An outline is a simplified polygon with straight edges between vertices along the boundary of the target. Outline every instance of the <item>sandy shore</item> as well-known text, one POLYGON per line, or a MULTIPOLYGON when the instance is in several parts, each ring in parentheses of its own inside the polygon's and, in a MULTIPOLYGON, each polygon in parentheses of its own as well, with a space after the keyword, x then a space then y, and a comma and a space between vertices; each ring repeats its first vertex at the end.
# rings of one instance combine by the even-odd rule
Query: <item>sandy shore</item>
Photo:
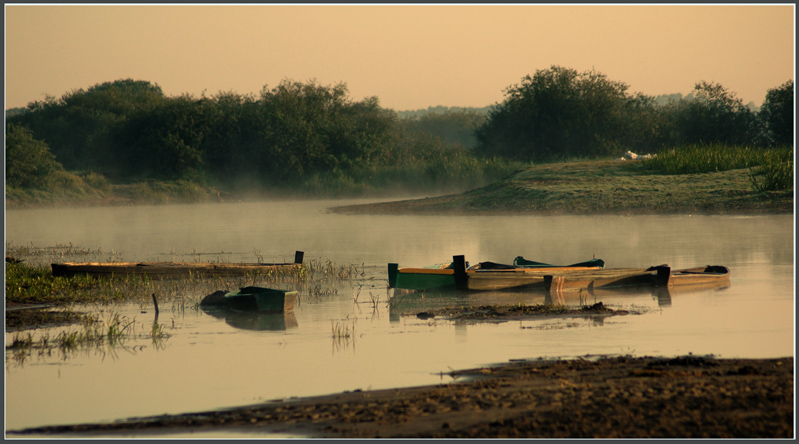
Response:
POLYGON ((399 389, 347 392, 334 395, 272 402, 228 410, 132 419, 108 424, 87 424, 38 428, 8 433, 8 437, 23 437, 27 434, 67 437, 126 436, 148 437, 192 433, 214 432, 215 437, 228 430, 234 437, 242 437, 241 433, 254 433, 261 437, 274 433, 311 437, 344 438, 678 438, 790 438, 794 436, 793 358, 747 360, 688 356, 670 359, 617 357, 593 360, 528 361, 451 373, 454 381, 439 385, 399 389))

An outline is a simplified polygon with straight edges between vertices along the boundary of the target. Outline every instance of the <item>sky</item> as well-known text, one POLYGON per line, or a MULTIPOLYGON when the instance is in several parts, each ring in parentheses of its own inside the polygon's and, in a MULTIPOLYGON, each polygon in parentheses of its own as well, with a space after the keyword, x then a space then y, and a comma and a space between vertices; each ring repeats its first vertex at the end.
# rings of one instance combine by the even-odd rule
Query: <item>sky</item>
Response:
POLYGON ((483 107, 504 101, 504 90, 519 83, 523 77, 555 65, 582 71, 594 70, 629 86, 629 92, 650 95, 688 93, 702 80, 720 84, 746 103, 761 104, 768 90, 794 78, 795 28, 793 4, 623 5, 464 4, 460 5, 379 4, 299 5, 207 5, 109 4, 105 5, 5 4, 5 109, 25 106, 31 102, 120 79, 144 80, 159 85, 167 96, 213 96, 222 91, 256 95, 286 79, 330 85, 345 83, 354 102, 376 95, 381 106, 397 110, 415 110, 432 106, 483 107))

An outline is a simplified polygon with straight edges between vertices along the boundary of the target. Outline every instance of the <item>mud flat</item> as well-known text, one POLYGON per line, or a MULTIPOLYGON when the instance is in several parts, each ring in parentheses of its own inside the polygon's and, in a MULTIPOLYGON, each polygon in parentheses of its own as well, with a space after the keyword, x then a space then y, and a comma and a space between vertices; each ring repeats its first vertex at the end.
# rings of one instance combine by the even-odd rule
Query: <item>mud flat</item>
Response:
POLYGON ((685 356, 674 358, 638 358, 624 357, 547 361, 526 361, 449 373, 452 382, 431 386, 397 389, 347 392, 326 396, 278 401, 226 410, 131 419, 113 423, 55 426, 7 432, 7 437, 43 436, 80 437, 115 436, 161 436, 212 433, 217 436, 228 431, 232 437, 258 436, 265 437, 275 433, 307 437, 344 438, 782 438, 794 437, 793 358, 767 359, 714 359, 709 357, 685 356))

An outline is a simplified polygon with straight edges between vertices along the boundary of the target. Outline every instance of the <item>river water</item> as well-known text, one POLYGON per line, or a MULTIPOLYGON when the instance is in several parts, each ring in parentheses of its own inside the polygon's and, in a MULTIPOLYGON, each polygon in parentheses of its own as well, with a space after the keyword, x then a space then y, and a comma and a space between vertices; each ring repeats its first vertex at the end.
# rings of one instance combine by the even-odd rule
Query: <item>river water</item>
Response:
MULTIPOLYGON (((794 356, 795 344, 794 223, 792 215, 738 217, 728 216, 381 216, 333 214, 326 208, 365 201, 277 201, 186 205, 12 210, 6 213, 6 244, 39 248, 68 244, 95 251, 109 259, 139 261, 196 259, 232 262, 289 262, 297 249, 305 252, 307 259, 358 265, 366 277, 358 282, 342 283, 334 295, 299 304, 293 315, 258 320, 259 326, 211 316, 200 310, 162 310, 159 321, 170 336, 163 343, 85 351, 67 356, 33 356, 19 364, 6 353, 6 430, 45 425, 100 421, 246 405, 274 399, 449 382, 448 371, 523 359, 568 358, 591 355, 673 356, 689 354, 752 358, 794 356), (420 319, 391 312, 386 287, 386 263, 396 262, 403 266, 423 266, 444 262, 461 253, 469 262, 489 261, 509 263, 517 256, 550 263, 575 263, 595 257, 605 260, 607 267, 643 267, 662 264, 683 268, 705 265, 725 265, 732 270, 730 286, 685 293, 656 294, 651 290, 589 295, 587 300, 638 313, 599 319, 544 319, 489 324, 420 319), (355 331, 351 337, 338 340, 331 334, 337 326, 355 331)), ((544 303, 544 294, 532 292, 511 294, 493 293, 445 298, 410 298, 402 303, 412 311, 445 304, 494 303, 544 303)), ((154 314, 137 303, 114 308, 146 329, 154 314)), ((565 303, 580 304, 573 295, 565 303)), ((7 346, 14 335, 6 332, 7 346)))

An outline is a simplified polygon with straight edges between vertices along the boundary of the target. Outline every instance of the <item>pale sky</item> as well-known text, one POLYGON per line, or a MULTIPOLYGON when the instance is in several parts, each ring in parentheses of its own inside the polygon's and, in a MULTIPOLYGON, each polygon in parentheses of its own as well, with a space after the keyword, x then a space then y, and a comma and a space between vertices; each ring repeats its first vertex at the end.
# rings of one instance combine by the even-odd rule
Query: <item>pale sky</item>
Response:
POLYGON ((794 5, 537 5, 266 5, 5 5, 5 108, 24 107, 30 102, 111 81, 129 78, 157 83, 167 96, 215 94, 221 91, 257 95, 265 85, 272 88, 285 78, 303 82, 313 79, 324 85, 346 82, 352 101, 377 95, 382 107, 405 110, 437 106, 482 107, 503 101, 505 89, 538 70, 557 65, 582 71, 593 69, 629 86, 629 91, 653 95, 690 92, 698 81, 718 82, 744 101, 761 105, 767 91, 794 78, 795 30, 794 5))

